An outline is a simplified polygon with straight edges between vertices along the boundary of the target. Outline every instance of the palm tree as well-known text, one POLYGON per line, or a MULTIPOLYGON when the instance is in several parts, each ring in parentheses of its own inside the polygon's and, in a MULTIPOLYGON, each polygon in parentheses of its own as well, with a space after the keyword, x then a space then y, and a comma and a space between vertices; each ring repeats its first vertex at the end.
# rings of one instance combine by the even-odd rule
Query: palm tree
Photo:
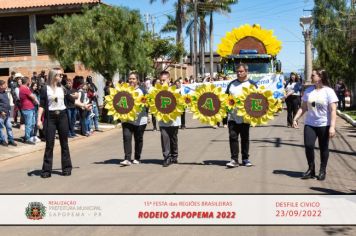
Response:
POLYGON ((210 11, 209 14, 210 18, 209 23, 209 41, 210 61, 210 73, 211 79, 213 76, 213 65, 214 61, 213 48, 213 16, 214 12, 220 13, 222 14, 226 14, 231 12, 231 5, 235 4, 239 1, 235 0, 207 0, 205 4, 205 8, 210 11))
MULTIPOLYGON (((175 3, 176 12, 174 20, 175 21, 176 29, 176 41, 177 45, 179 45, 183 43, 183 33, 182 35, 184 24, 185 26, 185 13, 184 6, 185 0, 177 0, 176 5, 175 3)), ((164 4, 169 1, 167 0, 161 0, 162 3, 164 4)), ((170 28, 170 30, 164 32, 170 32, 175 31, 170 28)), ((150 2, 151 4, 157 0, 150 0, 150 2)), ((182 62, 182 56, 180 56, 180 60, 178 61, 182 62)), ((169 20, 173 20, 172 16, 169 20)))

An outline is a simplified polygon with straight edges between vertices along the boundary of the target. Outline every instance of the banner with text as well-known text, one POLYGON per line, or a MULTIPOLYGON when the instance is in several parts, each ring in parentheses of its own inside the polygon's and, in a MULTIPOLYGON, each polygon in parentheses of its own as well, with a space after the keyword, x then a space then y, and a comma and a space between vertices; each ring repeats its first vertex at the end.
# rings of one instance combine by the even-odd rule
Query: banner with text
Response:
MULTIPOLYGON (((284 76, 281 74, 262 74, 264 75, 256 74, 251 74, 250 73, 249 78, 250 79, 257 83, 258 86, 264 86, 267 90, 271 90, 273 92, 274 98, 280 98, 284 96, 284 88, 283 84, 284 76)), ((193 84, 182 84, 182 88, 181 90, 183 95, 186 94, 193 94, 197 87, 202 85, 204 83, 195 83, 193 84)), ((232 81, 230 80, 226 81, 216 81, 212 82, 215 86, 220 87, 222 87, 222 91, 226 92, 227 85, 232 81)))
POLYGON ((0 195, 0 211, 4 213, 0 215, 0 225, 356 225, 356 195, 0 195))

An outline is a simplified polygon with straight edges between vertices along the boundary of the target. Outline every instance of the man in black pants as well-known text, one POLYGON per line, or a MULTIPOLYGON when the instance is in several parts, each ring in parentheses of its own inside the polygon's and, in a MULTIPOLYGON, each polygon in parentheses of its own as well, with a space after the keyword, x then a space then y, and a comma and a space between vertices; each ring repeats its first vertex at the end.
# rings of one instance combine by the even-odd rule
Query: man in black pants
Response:
MULTIPOLYGON (((159 121, 160 130, 161 134, 161 143, 163 156, 164 158, 163 167, 167 167, 171 164, 174 163, 178 163, 178 131, 179 127, 181 124, 181 118, 182 117, 178 116, 175 121, 171 121, 167 123, 162 121, 159 121)), ((162 71, 160 75, 160 80, 162 84, 170 84, 170 73, 166 71, 162 71)))
MULTIPOLYGON (((237 116, 237 110, 235 109, 228 113, 228 121, 229 137, 231 157, 231 161, 225 165, 229 168, 239 167, 238 159, 239 149, 239 145, 238 141, 240 135, 241 138, 241 145, 242 165, 249 167, 253 166, 249 160, 249 132, 250 124, 243 123, 243 117, 237 116)), ((237 72, 237 78, 229 83, 227 87, 226 93, 235 96, 241 95, 243 87, 248 87, 252 84, 256 86, 254 82, 248 79, 248 66, 245 64, 240 64, 236 66, 237 72)))

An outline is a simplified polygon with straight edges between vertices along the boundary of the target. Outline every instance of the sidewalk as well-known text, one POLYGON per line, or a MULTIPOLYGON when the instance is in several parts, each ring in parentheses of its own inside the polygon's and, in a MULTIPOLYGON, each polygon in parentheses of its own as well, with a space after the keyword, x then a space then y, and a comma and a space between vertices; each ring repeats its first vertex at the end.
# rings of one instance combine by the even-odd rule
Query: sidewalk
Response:
MULTIPOLYGON (((22 155, 31 153, 44 150, 45 148, 45 142, 39 142, 34 145, 32 145, 26 144, 20 141, 22 139, 20 138, 24 136, 24 130, 23 130, 19 128, 15 128, 13 127, 12 131, 13 131, 15 139, 15 143, 16 142, 18 146, 17 147, 11 146, 6 147, 2 146, 0 146, 0 161, 2 161, 20 156, 22 155)), ((69 143, 74 142, 78 140, 85 139, 90 139, 95 138, 93 139, 100 137, 101 132, 94 132, 93 136, 88 137, 80 135, 78 135, 78 137, 68 139, 69 143)), ((106 132, 110 130, 115 129, 117 126, 111 124, 101 123, 99 125, 99 129, 100 129, 104 132, 106 132)), ((58 138, 55 142, 59 142, 58 138)), ((7 132, 4 129, 3 132, 7 132)))

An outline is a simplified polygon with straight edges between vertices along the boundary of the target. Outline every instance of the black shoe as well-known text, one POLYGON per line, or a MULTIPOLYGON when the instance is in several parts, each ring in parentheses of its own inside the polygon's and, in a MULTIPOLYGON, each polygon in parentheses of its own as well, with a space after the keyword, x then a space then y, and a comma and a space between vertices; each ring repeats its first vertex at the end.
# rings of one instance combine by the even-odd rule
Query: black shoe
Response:
POLYGON ((71 170, 64 170, 62 174, 64 176, 70 176, 71 174, 71 170))
POLYGON ((171 163, 174 164, 178 164, 178 162, 177 158, 175 158, 171 160, 171 163))
POLYGON ((35 145, 36 143, 30 140, 25 141, 26 144, 35 145))
POLYGON ((8 145, 9 144, 5 141, 1 141, 0 144, 1 145, 7 147, 8 145))
POLYGON ((326 171, 322 169, 321 168, 318 178, 319 181, 324 181, 326 177, 326 171))
POLYGON ((15 141, 11 141, 7 144, 13 146, 17 146, 17 143, 13 142, 15 141))
POLYGON ((304 174, 303 172, 303 177, 302 175, 301 179, 311 179, 315 177, 316 177, 315 174, 315 169, 312 165, 304 174))
POLYGON ((166 158, 168 159, 164 160, 163 165, 163 167, 167 167, 172 164, 171 159, 170 158, 166 158))
POLYGON ((51 173, 49 172, 42 172, 41 174, 41 178, 50 178, 51 177, 51 173))
POLYGON ((185 125, 180 127, 182 128, 180 129, 184 129, 182 130, 186 129, 186 126, 185 125))

